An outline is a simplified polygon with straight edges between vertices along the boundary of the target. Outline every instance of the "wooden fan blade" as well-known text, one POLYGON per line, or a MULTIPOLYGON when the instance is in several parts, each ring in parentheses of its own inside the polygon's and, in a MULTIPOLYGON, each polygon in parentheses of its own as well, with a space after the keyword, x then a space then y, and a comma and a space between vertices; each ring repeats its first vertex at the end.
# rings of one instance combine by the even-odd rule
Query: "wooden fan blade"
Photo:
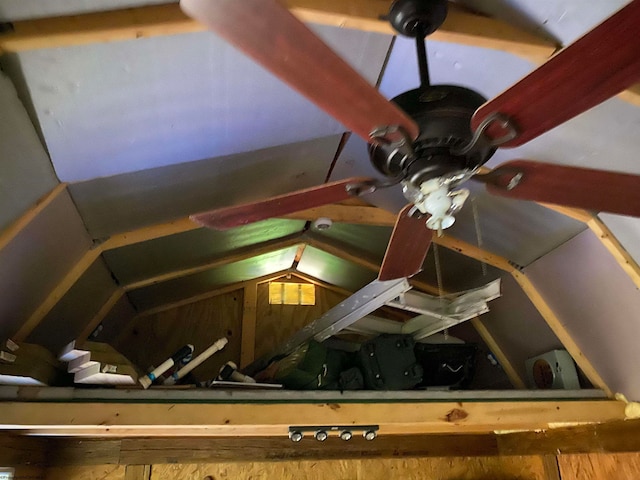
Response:
POLYGON ((549 164, 525 160, 514 160, 501 165, 488 174, 472 177, 485 182, 490 193, 506 197, 549 203, 590 210, 640 217, 640 176, 599 170, 549 164), (522 175, 520 180, 513 188, 508 189, 509 182, 518 174, 522 175))
POLYGON ((418 125, 398 107, 386 99, 351 67, 328 47, 308 28, 276 0, 181 0, 180 5, 185 13, 202 23, 298 91, 349 129, 369 142, 372 130, 386 126, 402 126, 414 140, 419 132, 418 125))
POLYGON ((425 259, 432 240, 433 231, 426 227, 425 218, 418 218, 410 217, 409 213, 414 205, 408 204, 398 215, 379 273, 378 280, 383 281, 412 276, 421 271, 425 259))
POLYGON ((192 220, 206 227, 218 230, 224 230, 239 226, 248 224, 267 219, 281 216, 303 210, 345 200, 357 194, 358 188, 354 190, 348 187, 368 186, 373 180, 369 178, 352 177, 347 179, 329 183, 273 197, 268 199, 235 206, 222 208, 189 216, 192 220))
MULTIPOLYGON (((607 20, 555 55, 540 67, 510 88, 478 109, 471 122, 472 129, 476 130, 482 121, 495 113, 501 113, 512 121, 518 133, 514 139, 500 146, 511 147, 521 145, 615 95, 640 80, 640 35, 638 31, 640 23, 640 0, 634 0, 607 20)), ((495 122, 485 133, 489 138, 495 139, 504 135, 506 131, 495 122)))

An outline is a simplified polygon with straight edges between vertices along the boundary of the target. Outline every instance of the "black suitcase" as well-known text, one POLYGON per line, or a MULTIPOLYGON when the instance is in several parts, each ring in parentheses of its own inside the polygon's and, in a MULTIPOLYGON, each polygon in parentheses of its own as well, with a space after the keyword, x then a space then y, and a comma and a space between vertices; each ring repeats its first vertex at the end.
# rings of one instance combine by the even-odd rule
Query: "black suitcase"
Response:
POLYGON ((383 334, 361 345, 358 357, 366 388, 377 390, 402 390, 411 389, 421 382, 423 373, 422 367, 417 363, 414 351, 415 343, 411 335, 383 334))
POLYGON ((463 389, 468 387, 472 380, 475 372, 477 346, 473 344, 429 344, 417 343, 415 347, 415 353, 417 361, 422 367, 424 372, 422 381, 419 386, 424 387, 432 386, 447 387, 454 389, 463 389))

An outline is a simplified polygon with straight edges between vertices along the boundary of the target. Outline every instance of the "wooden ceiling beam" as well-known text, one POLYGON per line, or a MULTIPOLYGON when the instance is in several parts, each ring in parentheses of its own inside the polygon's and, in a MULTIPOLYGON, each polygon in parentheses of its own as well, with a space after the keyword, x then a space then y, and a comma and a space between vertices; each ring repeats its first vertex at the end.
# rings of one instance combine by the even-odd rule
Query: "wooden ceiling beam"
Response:
POLYGON ((205 263, 188 268, 175 270, 143 279, 124 286, 125 291, 129 291, 167 281, 183 277, 226 265, 283 249, 298 245, 302 242, 300 232, 284 237, 266 241, 258 244, 250 245, 225 253, 221 256, 205 263))
POLYGON ((128 246, 134 244, 152 240, 166 236, 182 233, 197 229, 202 227, 194 222, 188 217, 186 217, 159 224, 144 227, 126 232, 115 234, 106 239, 100 243, 100 248, 105 251, 128 246))
POLYGON ((393 435, 449 433, 492 433, 496 431, 531 430, 546 430, 561 425, 565 427, 625 420, 625 406, 623 402, 608 400, 568 400, 564 401, 461 401, 405 402, 400 409, 395 402, 313 403, 297 403, 293 409, 291 403, 201 403, 196 406, 188 403, 128 403, 4 402, 0 411, 0 429, 16 431, 23 434, 48 435, 117 437, 142 436, 153 437, 220 436, 270 436, 287 438, 290 425, 378 425, 380 436, 393 435))
MULTIPOLYGON (((548 59, 558 47, 552 42, 519 29, 501 21, 471 11, 453 3, 449 3, 449 10, 447 18, 441 27, 428 38, 438 41, 506 51, 538 63, 548 59)), ((285 2, 293 13, 306 22, 321 24, 372 32, 395 35, 396 33, 385 18, 388 14, 392 0, 286 0, 285 2)))
MULTIPOLYGON (((6 24, 4 33, 0 33, 0 53, 8 53, 45 48, 53 48, 130 40, 203 31, 204 27, 182 13, 177 3, 172 3, 75 15, 18 21, 6 24)), ((498 20, 467 10, 451 2, 446 22, 429 38, 439 41, 500 50, 525 58, 540 65, 557 50, 557 46, 548 40, 524 31, 498 20)), ((385 18, 392 0, 286 0, 286 4, 294 14, 304 21, 319 24, 389 34, 395 33, 385 18)), ((621 99, 640 106, 640 85, 636 85, 619 95, 621 99)))
MULTIPOLYGON (((0 36, 0 52, 6 53, 45 48, 65 47, 95 43, 101 43, 197 32, 205 30, 204 26, 186 16, 176 3, 157 5, 65 16, 12 22, 0 36)), ((468 11, 451 3, 447 21, 430 37, 436 40, 502 50, 539 62, 551 56, 557 47, 552 42, 521 30, 501 21, 468 11)), ((396 34, 384 18, 388 13, 392 0, 286 0, 286 6, 303 21, 313 23, 387 34, 396 34)))

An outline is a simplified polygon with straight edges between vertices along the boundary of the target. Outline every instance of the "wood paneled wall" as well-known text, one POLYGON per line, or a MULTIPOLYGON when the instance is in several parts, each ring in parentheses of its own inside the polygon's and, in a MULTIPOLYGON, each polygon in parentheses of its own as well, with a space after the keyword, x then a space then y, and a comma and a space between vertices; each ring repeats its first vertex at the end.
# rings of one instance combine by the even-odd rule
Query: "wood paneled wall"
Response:
POLYGON ((127 325, 125 329, 111 342, 113 346, 141 369, 145 370, 152 365, 158 365, 185 344, 194 344, 196 356, 207 348, 215 341, 224 336, 230 341, 224 349, 192 371, 199 381, 209 380, 218 374, 220 367, 229 360, 239 363, 240 359, 242 306, 243 306, 243 291, 239 290, 151 315, 138 317, 127 325))
POLYGON ((345 299, 347 296, 316 286, 316 304, 313 306, 269 305, 268 283, 258 285, 257 300, 255 359, 273 351, 299 330, 345 299))
POLYGON ((449 457, 329 460, 270 462, 226 462, 202 464, 159 464, 148 466, 101 465, 58 467, 47 468, 42 474, 37 468, 24 468, 16 472, 18 478, 44 478, 48 480, 228 480, 270 479, 289 480, 319 480, 323 479, 346 480, 385 480, 393 478, 444 480, 547 480, 593 480, 597 479, 636 480, 640 471, 640 453, 590 454, 550 456, 449 457))

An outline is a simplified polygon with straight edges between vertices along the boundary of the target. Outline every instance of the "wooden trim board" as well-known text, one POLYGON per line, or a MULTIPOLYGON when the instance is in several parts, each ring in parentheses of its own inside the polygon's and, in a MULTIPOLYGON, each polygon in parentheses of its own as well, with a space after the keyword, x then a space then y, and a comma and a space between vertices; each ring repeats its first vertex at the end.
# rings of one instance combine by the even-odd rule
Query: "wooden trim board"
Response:
POLYGON ((25 434, 126 437, 143 436, 171 437, 202 436, 287 436, 289 426, 362 425, 379 425, 379 435, 435 434, 440 433, 491 433, 496 431, 537 430, 625 420, 624 403, 612 400, 570 400, 566 401, 427 402, 407 403, 298 403, 293 408, 291 404, 226 403, 204 404, 174 403, 79 403, 4 402, 0 411, 0 429, 15 431, 25 434))

